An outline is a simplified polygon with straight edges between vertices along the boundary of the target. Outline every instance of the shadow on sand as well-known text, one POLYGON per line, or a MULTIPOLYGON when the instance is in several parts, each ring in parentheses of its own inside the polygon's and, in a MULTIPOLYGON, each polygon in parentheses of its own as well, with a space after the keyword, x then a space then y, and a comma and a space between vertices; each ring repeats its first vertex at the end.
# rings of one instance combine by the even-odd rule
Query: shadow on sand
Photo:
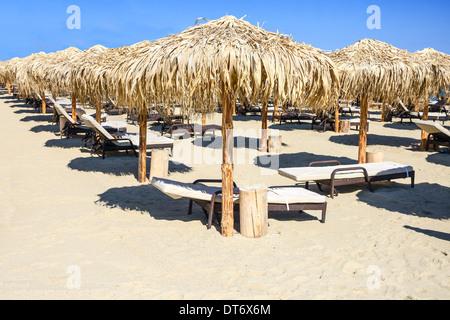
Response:
POLYGON ((306 167, 312 162, 321 161, 335 160, 339 161, 341 165, 353 164, 357 164, 357 160, 345 157, 341 157, 321 155, 305 152, 301 152, 297 153, 288 154, 272 155, 262 155, 255 158, 254 160, 255 165, 265 168, 269 168, 273 167, 271 162, 278 157, 279 164, 279 168, 306 167))
POLYGON ((450 193, 450 188, 437 184, 423 183, 415 185, 415 188, 411 188, 409 184, 409 180, 395 180, 395 182, 384 182, 374 183, 374 193, 362 191, 357 194, 359 201, 366 203, 373 207, 399 213, 432 219, 446 220, 450 218, 450 212, 448 209, 450 202, 448 196, 450 193))
POLYGON ((448 233, 441 232, 432 230, 417 228, 418 227, 413 227, 406 225, 405 224, 404 228, 414 231, 418 233, 421 233, 426 235, 432 237, 446 241, 450 241, 450 234, 448 233))
MULTIPOLYGON (((380 135, 372 134, 368 134, 368 145, 370 146, 379 145, 383 146, 402 147, 410 147, 413 145, 418 143, 420 140, 411 138, 404 137, 400 137, 380 135)), ((352 135, 345 135, 333 136, 329 138, 330 142, 352 146, 359 146, 359 134, 354 134, 352 135)))
POLYGON ((202 220, 205 225, 207 221, 206 217, 196 205, 192 215, 188 215, 189 200, 185 199, 176 200, 167 196, 148 183, 147 185, 136 186, 130 187, 112 188, 99 195, 99 200, 95 201, 97 205, 105 206, 109 208, 119 208, 123 210, 132 210, 147 214, 157 220, 180 221, 188 222, 198 220, 202 220))
MULTIPOLYGON (((103 160, 100 156, 82 157, 71 160, 68 166, 70 169, 84 172, 98 172, 111 175, 122 176, 133 175, 137 180, 138 176, 138 161, 131 151, 129 154, 123 152, 119 154, 108 156, 103 160)), ((190 172, 193 169, 183 164, 175 163, 169 161, 169 172, 184 173, 190 172)), ((149 170, 151 158, 147 158, 147 170, 149 170)))
POLYGON ((448 153, 441 153, 435 152, 437 153, 431 154, 425 159, 429 162, 436 164, 445 166, 450 167, 450 154, 448 153))

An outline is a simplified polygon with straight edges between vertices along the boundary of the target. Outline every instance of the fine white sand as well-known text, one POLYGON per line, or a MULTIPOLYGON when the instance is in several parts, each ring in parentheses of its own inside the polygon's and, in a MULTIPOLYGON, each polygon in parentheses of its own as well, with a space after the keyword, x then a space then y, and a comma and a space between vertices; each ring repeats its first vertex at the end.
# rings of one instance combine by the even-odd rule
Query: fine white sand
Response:
MULTIPOLYGON (((240 235, 237 218, 234 238, 223 238, 217 225, 210 230, 206 230, 206 219, 201 209, 195 205, 193 215, 187 216, 188 200, 173 200, 149 185, 137 183, 137 159, 131 154, 112 155, 103 160, 82 145, 81 138, 60 139, 58 126, 51 123, 51 115, 41 115, 22 102, 7 96, 3 89, 0 94, 1 143, 0 172, 0 299, 341 299, 450 299, 450 254, 450 155, 433 152, 422 152, 412 147, 419 142, 420 130, 413 124, 381 123, 377 111, 370 114, 369 149, 384 152, 385 160, 413 166, 416 172, 416 186, 413 190, 408 179, 374 184, 375 193, 371 193, 364 185, 339 188, 339 196, 334 199, 328 198, 327 223, 320 224, 320 212, 276 213, 269 216, 269 234, 261 239, 249 239, 240 235)), ((356 163, 358 132, 354 130, 347 134, 310 130, 310 124, 285 124, 272 126, 280 131, 284 145, 279 161, 281 167, 305 166, 312 161, 337 158, 343 163, 356 163)), ((235 117, 236 136, 244 136, 247 148, 236 148, 240 163, 235 164, 235 180, 238 185, 264 184, 268 186, 295 185, 293 181, 278 175, 271 165, 254 165, 254 158, 260 155, 253 147, 260 124, 260 117, 235 117)), ((170 179, 189 183, 200 178, 220 178, 220 164, 209 160, 214 153, 221 159, 220 136, 215 150, 207 141, 201 149, 196 138, 176 142, 177 147, 188 145, 194 156, 181 158, 178 148, 170 165, 170 179), (209 165, 197 160, 202 153, 209 165)), ((207 122, 220 124, 220 115, 216 115, 207 122)), ((137 132, 137 126, 128 123, 129 132, 137 132)), ((119 120, 125 118, 111 115, 107 120, 119 120)), ((151 130, 160 130, 157 125, 150 125, 151 130)))

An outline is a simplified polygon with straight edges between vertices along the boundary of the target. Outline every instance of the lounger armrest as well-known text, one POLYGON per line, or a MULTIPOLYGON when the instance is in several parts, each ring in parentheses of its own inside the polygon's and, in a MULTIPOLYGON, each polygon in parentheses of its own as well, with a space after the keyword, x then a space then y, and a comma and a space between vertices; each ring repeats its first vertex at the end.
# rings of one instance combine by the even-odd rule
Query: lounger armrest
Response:
POLYGON ((360 170, 363 172, 366 182, 370 182, 369 177, 367 170, 363 167, 362 167, 354 166, 356 167, 340 168, 336 169, 332 172, 331 176, 331 180, 334 181, 336 174, 340 172, 351 171, 360 170))
POLYGON ((310 167, 316 164, 323 164, 334 163, 338 165, 342 165, 341 164, 338 160, 328 160, 324 161, 318 161, 312 162, 307 166, 310 167))
POLYGON ((124 138, 119 138, 115 139, 109 139, 106 141, 111 142, 117 141, 116 142, 124 141, 128 141, 130 144, 130 146, 133 146, 133 144, 131 140, 132 139, 124 138))
MULTIPOLYGON (((194 180, 193 184, 204 183, 222 183, 222 180, 220 179, 199 179, 195 181, 194 180)), ((237 186, 235 182, 233 180, 233 185, 236 189, 237 187, 237 186)))

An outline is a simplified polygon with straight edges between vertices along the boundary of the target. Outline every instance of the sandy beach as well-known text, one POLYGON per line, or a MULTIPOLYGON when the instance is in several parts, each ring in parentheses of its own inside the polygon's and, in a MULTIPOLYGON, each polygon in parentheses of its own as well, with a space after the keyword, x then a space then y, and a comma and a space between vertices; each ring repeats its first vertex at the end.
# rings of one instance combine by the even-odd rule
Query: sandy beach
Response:
MULTIPOLYGON (((171 199, 147 183, 137 183, 137 159, 131 154, 112 155, 103 160, 82 145, 81 138, 60 139, 58 126, 51 122, 52 115, 42 115, 21 101, 8 96, 3 88, 0 92, 1 143, 0 172, 0 299, 259 299, 440 299, 450 299, 450 155, 436 152, 421 152, 414 147, 419 141, 420 131, 416 125, 407 123, 381 123, 378 111, 370 112, 369 150, 383 151, 385 160, 413 166, 416 172, 416 185, 412 190, 409 179, 375 183, 373 194, 364 186, 339 187, 339 196, 334 199, 328 198, 327 223, 319 223, 320 212, 269 214, 269 235, 260 239, 249 239, 240 235, 237 218, 234 238, 222 238, 218 225, 207 231, 203 211, 196 205, 193 215, 187 216, 188 200, 171 199)), ((338 159, 344 164, 357 163, 358 131, 353 129, 347 134, 311 130, 309 124, 271 125, 282 134, 283 148, 279 161, 280 168, 306 166, 312 161, 338 159)), ((295 183, 262 164, 265 156, 252 149, 256 137, 247 137, 243 153, 248 160, 235 165, 235 180, 238 185, 261 184, 268 186, 294 185, 295 183), (262 157, 255 163, 254 155, 262 157)), ((220 179, 220 164, 205 164, 178 158, 176 153, 170 164, 170 179, 187 183, 201 178, 220 179)), ((234 119, 235 130, 258 130, 261 125, 259 116, 239 116, 234 119)), ((191 146, 194 154, 215 151, 207 143, 189 139, 175 142, 191 146)), ((208 123, 221 124, 221 114, 208 118, 208 123)), ((128 123, 128 132, 138 132, 138 126, 128 123)), ((124 116, 109 116, 108 120, 124 120, 124 116)), ((151 124, 149 129, 159 131, 159 126, 151 124)), ((311 190, 321 193, 314 185, 311 190)))

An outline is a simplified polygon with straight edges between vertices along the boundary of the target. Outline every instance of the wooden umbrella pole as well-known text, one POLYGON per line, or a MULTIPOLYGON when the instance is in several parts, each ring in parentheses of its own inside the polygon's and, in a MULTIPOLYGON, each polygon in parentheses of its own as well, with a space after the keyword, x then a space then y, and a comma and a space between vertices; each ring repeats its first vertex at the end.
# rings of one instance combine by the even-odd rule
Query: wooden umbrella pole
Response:
MULTIPOLYGON (((426 150, 427 141, 428 137, 427 133, 423 130, 421 132, 421 140, 420 149, 422 150, 426 150)), ((426 99, 424 99, 424 104, 423 115, 422 120, 426 121, 428 120, 429 106, 426 99)))
POLYGON ((359 143, 359 147, 358 164, 362 164, 366 163, 367 143, 368 120, 368 114, 369 98, 367 95, 363 95, 362 97, 361 95, 361 108, 360 113, 361 111, 360 122, 359 143))
POLYGON ((268 103, 267 101, 263 101, 262 112, 262 128, 261 137, 260 148, 260 152, 267 152, 267 145, 268 135, 267 131, 268 127, 268 119, 267 115, 268 103))
POLYGON ((11 94, 11 87, 9 82, 7 82, 6 85, 8 92, 9 97, 11 94))
POLYGON ((233 127, 233 106, 231 102, 231 98, 224 92, 223 97, 222 131, 223 141, 223 153, 222 176, 222 220, 221 224, 222 230, 222 235, 225 237, 232 237, 234 232, 234 224, 233 181, 233 150, 234 146, 233 127))
POLYGON ((72 119, 75 121, 77 121, 76 108, 76 94, 74 93, 72 93, 72 119))
POLYGON ((96 120, 100 125, 102 121, 102 117, 101 115, 102 111, 102 107, 101 100, 99 100, 96 105, 96 120))
POLYGON ((202 113, 202 126, 206 126, 206 114, 204 113, 202 113))
POLYGON ((279 120, 277 118, 278 114, 278 105, 277 101, 274 101, 274 108, 273 117, 273 121, 276 122, 279 120))
POLYGON ((42 98, 42 114, 46 114, 46 108, 45 93, 45 89, 42 93, 41 100, 42 98))
POLYGON ((147 154, 147 149, 146 151, 147 143, 147 112, 146 107, 141 107, 139 115, 139 148, 138 171, 138 180, 141 184, 146 182, 146 176, 147 168, 146 170, 147 154))
POLYGON ((339 105, 337 104, 335 108, 335 133, 339 133, 340 128, 339 127, 339 105))

